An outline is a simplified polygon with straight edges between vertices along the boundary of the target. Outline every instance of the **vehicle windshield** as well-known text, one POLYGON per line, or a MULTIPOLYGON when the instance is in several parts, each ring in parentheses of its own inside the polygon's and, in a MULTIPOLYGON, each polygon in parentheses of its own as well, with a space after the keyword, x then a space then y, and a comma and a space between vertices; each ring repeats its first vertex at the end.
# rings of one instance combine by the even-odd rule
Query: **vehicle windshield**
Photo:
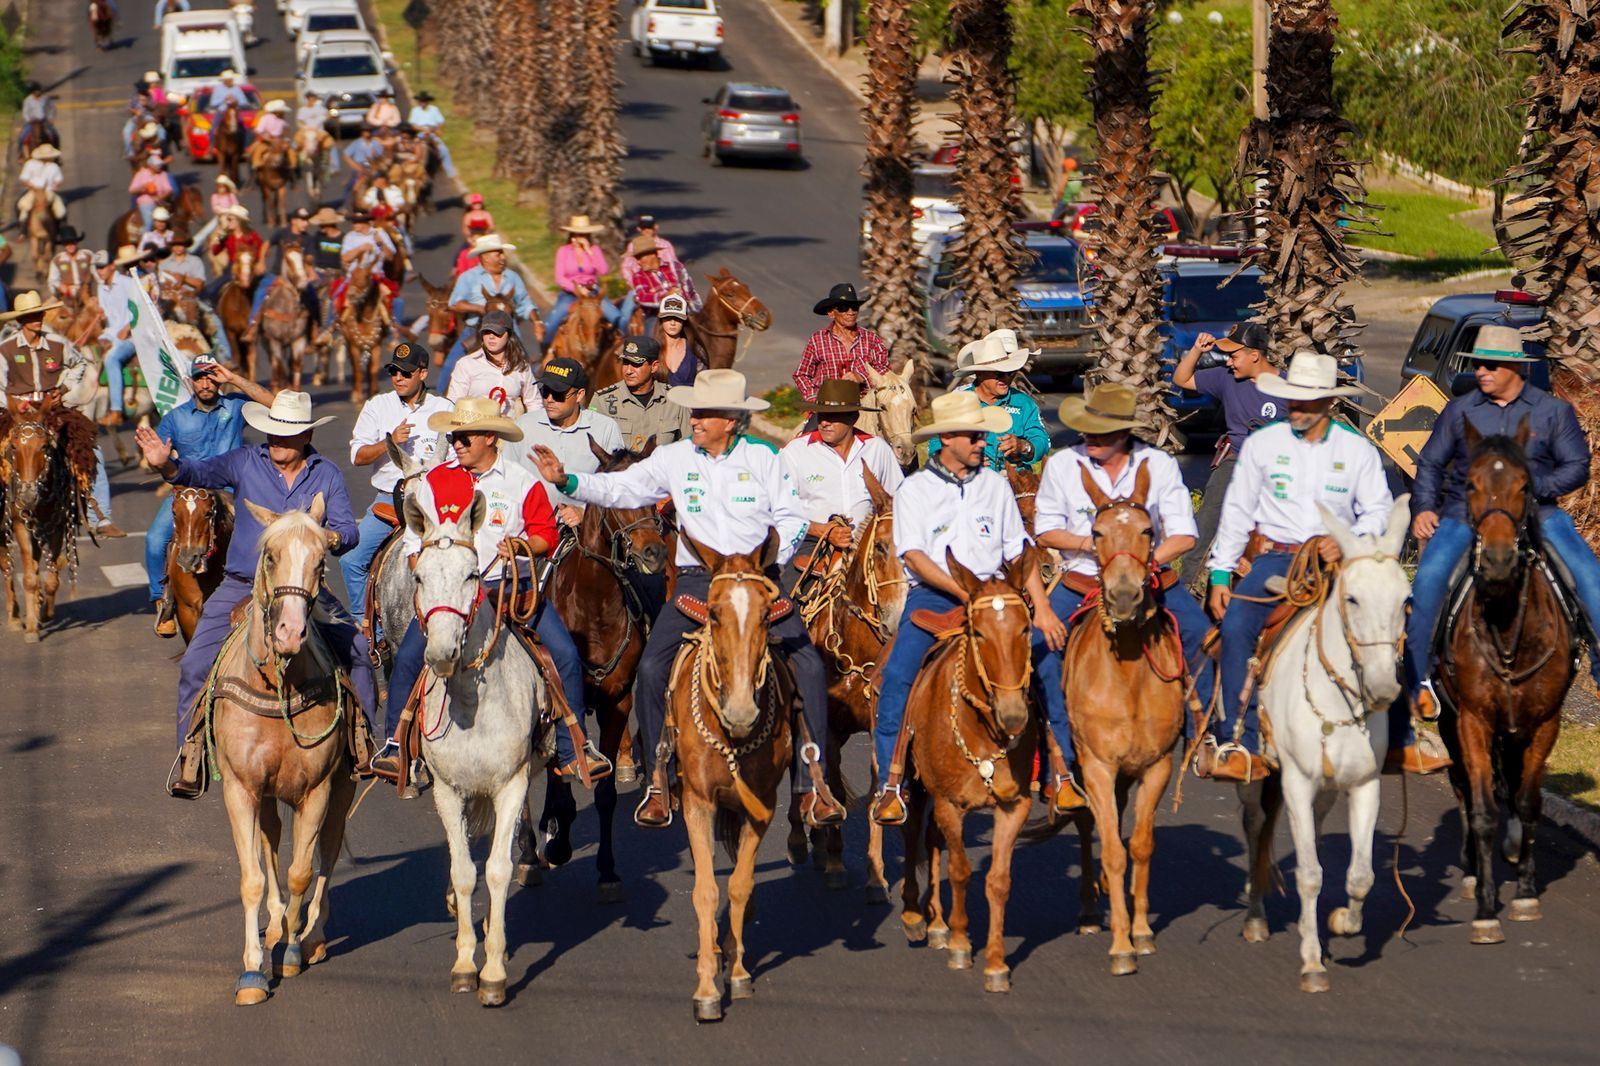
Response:
POLYGON ((794 106, 789 95, 785 93, 761 93, 746 92, 729 94, 728 105, 731 109, 750 111, 791 111, 794 106))
POLYGON ((321 56, 315 58, 312 65, 311 77, 318 78, 374 77, 380 73, 376 57, 366 53, 357 54, 321 56))
POLYGON ((310 33, 345 30, 358 31, 362 28, 358 16, 353 13, 321 14, 311 16, 307 19, 304 33, 310 33))
MULTIPOLYGON (((250 111, 259 110, 261 106, 261 96, 252 88, 242 87, 246 100, 244 110, 250 111)), ((203 114, 210 112, 210 91, 198 93, 194 102, 194 113, 203 114)))
POLYGON ((957 195, 952 174, 947 172, 928 172, 916 171, 914 175, 913 196, 938 199, 954 199, 957 195))
POLYGON ((1174 276, 1170 282, 1169 321, 1178 323, 1237 322, 1250 320, 1256 313, 1251 305, 1265 300, 1261 274, 1241 274, 1219 288, 1219 283, 1229 275, 1210 274, 1199 276, 1174 276))
POLYGON ((217 78, 224 70, 230 69, 234 62, 227 54, 218 56, 181 56, 175 59, 172 71, 172 78, 179 79, 217 78))
POLYGON ((704 11, 709 9, 709 0, 657 0, 656 7, 660 8, 704 11))
POLYGON ((1018 280, 1023 283, 1074 283, 1078 281, 1077 260, 1077 250, 1073 245, 1065 243, 1053 244, 1029 245, 1029 250, 1038 257, 1018 280))

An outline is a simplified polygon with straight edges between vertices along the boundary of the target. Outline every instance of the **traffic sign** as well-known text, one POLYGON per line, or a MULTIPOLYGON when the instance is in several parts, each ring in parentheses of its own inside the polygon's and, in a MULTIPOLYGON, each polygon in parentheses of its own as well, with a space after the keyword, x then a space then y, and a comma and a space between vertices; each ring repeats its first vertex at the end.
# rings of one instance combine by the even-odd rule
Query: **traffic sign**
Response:
POLYGON ((1418 376, 1413 378, 1372 420, 1366 428, 1366 435, 1409 477, 1415 476, 1421 450, 1431 434, 1438 415, 1448 402, 1448 397, 1427 377, 1418 376))

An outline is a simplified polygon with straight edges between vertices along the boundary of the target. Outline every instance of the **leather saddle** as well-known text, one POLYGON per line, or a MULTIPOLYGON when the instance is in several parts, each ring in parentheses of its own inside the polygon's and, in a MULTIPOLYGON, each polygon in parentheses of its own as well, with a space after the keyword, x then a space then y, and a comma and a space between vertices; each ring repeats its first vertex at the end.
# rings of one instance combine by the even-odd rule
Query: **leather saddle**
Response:
POLYGON ((372 505, 372 514, 393 528, 399 528, 400 522, 393 503, 385 501, 378 501, 372 505))

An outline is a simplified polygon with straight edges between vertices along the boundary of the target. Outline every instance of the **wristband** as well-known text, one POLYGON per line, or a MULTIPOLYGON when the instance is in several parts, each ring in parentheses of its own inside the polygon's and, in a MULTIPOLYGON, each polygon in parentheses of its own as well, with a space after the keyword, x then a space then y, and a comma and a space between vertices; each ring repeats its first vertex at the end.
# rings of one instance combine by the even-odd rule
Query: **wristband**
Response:
POLYGON ((1230 572, 1226 570, 1212 570, 1210 573, 1210 585, 1213 587, 1225 587, 1230 585, 1232 576, 1230 572))
POLYGON ((566 495, 570 496, 574 495, 578 484, 578 479, 577 475, 569 473, 564 480, 561 491, 566 495))

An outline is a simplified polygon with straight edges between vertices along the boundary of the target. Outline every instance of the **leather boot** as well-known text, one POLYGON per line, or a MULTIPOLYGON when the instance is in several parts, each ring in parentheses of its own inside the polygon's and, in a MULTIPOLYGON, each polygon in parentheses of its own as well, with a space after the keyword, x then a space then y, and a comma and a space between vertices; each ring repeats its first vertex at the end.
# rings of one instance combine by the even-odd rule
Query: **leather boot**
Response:
POLYGON ((1250 752, 1236 742, 1220 746, 1216 751, 1210 775, 1212 779, 1248 784, 1254 781, 1263 779, 1271 774, 1271 768, 1261 756, 1250 752))
POLYGON ((1403 748, 1392 748, 1387 752, 1383 769, 1384 774, 1397 774, 1402 772, 1423 775, 1435 773, 1452 765, 1452 760, 1447 756, 1427 752, 1419 745, 1414 743, 1403 748))
POLYGON ((1046 790, 1050 793, 1050 813, 1054 816, 1065 816, 1088 806, 1088 799, 1070 772, 1069 772, 1063 775, 1053 775, 1053 780, 1046 790))
POLYGON ((902 786, 905 770, 906 754, 913 732, 902 720, 889 768, 882 787, 874 800, 870 813, 873 821, 882 826, 898 826, 904 824, 908 816, 908 809, 902 794, 902 786))
POLYGON ((1424 681, 1415 698, 1413 712, 1416 717, 1428 722, 1436 721, 1439 717, 1441 712, 1440 704, 1430 681, 1424 681))

